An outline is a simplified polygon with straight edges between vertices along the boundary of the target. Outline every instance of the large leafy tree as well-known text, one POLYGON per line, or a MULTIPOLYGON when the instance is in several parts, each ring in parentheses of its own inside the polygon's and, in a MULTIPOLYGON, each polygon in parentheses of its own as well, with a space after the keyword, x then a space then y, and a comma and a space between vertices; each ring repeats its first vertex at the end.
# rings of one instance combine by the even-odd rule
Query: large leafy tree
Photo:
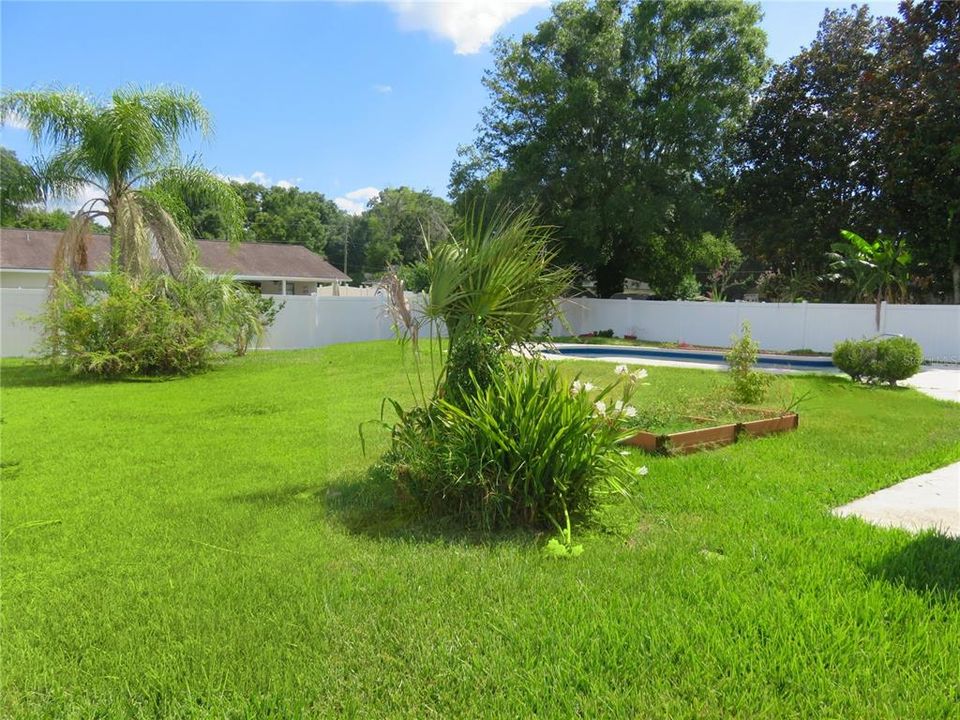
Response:
POLYGON ((889 20, 887 34, 880 48, 883 72, 870 86, 877 136, 884 162, 879 208, 882 224, 907 239, 923 269, 937 287, 949 288, 954 303, 960 304, 960 3, 939 1, 901 3, 899 17, 889 20))
POLYGON ((447 233, 446 227, 454 225, 456 214, 451 204, 427 191, 416 191, 407 187, 382 189, 370 202, 368 208, 357 221, 352 233, 351 247, 363 251, 362 266, 366 272, 379 273, 391 265, 416 263, 424 258, 426 250, 424 238, 439 238, 447 233))
POLYGON ((495 200, 536 203, 546 221, 557 226, 563 260, 575 262, 595 277, 600 295, 620 291, 626 273, 638 273, 665 290, 674 286, 689 272, 697 244, 704 231, 722 229, 719 197, 727 177, 725 145, 748 111, 750 94, 760 85, 766 65, 764 33, 758 28, 759 8, 738 0, 719 0, 710 3, 661 0, 583 2, 575 0, 554 5, 552 16, 520 40, 502 39, 495 48, 495 67, 484 78, 491 97, 475 145, 464 149, 451 177, 452 194, 471 203, 478 194, 491 193, 495 200))
POLYGON ((860 92, 865 78, 879 73, 880 62, 875 51, 883 28, 863 7, 850 11, 827 11, 814 42, 788 61, 775 68, 740 139, 739 153, 742 166, 736 194, 739 201, 738 241, 762 264, 783 268, 808 265, 821 270, 832 243, 838 241, 841 228, 869 226, 880 179, 880 169, 876 133, 872 131, 871 113, 860 92))
POLYGON ((902 2, 898 17, 881 20, 871 17, 866 7, 826 12, 815 42, 774 70, 737 145, 740 170, 736 193, 738 241, 754 259, 781 270, 825 270, 828 252, 846 227, 866 236, 880 235, 908 242, 914 253, 916 273, 929 276, 934 289, 952 287, 954 302, 960 302, 960 52, 960 6, 951 2, 902 2))
POLYGON ((86 238, 95 222, 102 221, 110 225, 113 269, 137 277, 157 269, 177 275, 193 263, 192 220, 182 197, 187 193, 207 198, 222 209, 227 239, 239 239, 242 228, 242 204, 236 192, 223 179, 193 164, 180 162, 179 143, 189 132, 209 133, 210 117, 197 95, 172 88, 143 89, 132 87, 116 90, 107 101, 94 100, 74 91, 30 91, 5 93, 0 101, 2 117, 14 114, 25 121, 36 143, 49 145, 51 151, 43 168, 48 189, 55 195, 69 195, 83 188, 93 188, 98 192, 78 210, 64 234, 57 256, 57 272, 82 269, 86 264, 86 238))
POLYGON ((264 187, 250 182, 237 186, 246 206, 247 239, 259 242, 277 242, 303 245, 318 253, 323 253, 327 243, 339 237, 344 215, 333 202, 320 193, 276 186, 264 187))
MULTIPOLYGON (((342 237, 342 229, 348 217, 321 193, 301 190, 295 187, 267 186, 250 182, 234 183, 233 187, 243 202, 243 240, 249 242, 270 242, 302 245, 322 254, 330 243, 342 237)), ((190 213, 197 237, 213 239, 223 238, 226 233, 225 221, 221 209, 207 198, 195 196, 187 192, 182 198, 190 213)))

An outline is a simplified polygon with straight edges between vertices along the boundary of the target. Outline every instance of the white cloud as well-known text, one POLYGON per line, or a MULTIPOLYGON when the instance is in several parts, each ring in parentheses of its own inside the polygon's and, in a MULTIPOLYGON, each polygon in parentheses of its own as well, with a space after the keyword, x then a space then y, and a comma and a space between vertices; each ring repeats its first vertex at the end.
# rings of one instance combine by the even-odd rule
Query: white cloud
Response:
POLYGON ((303 178, 283 179, 275 181, 268 175, 265 172, 257 170, 250 174, 249 176, 241 174, 233 175, 220 175, 224 179, 233 182, 242 183, 246 183, 250 182, 267 187, 276 186, 285 189, 290 189, 296 187, 303 178))
POLYGON ((4 118, 2 123, 4 128, 19 130, 25 130, 29 129, 25 119, 15 113, 10 113, 4 118))
POLYGON ((496 32, 509 21, 524 14, 533 8, 549 5, 549 0, 456 0, 445 2, 430 0, 392 0, 389 5, 397 16, 401 30, 413 31, 424 30, 435 36, 451 40, 454 44, 456 54, 474 54, 491 41, 496 32))
POLYGON ((375 84, 371 87, 376 93, 383 94, 387 94, 392 93, 393 89, 392 86, 385 84, 375 84))
POLYGON ((343 196, 335 198, 334 201, 338 208, 351 215, 359 215, 366 209, 368 202, 379 194, 379 189, 374 187, 364 187, 347 193, 343 196))

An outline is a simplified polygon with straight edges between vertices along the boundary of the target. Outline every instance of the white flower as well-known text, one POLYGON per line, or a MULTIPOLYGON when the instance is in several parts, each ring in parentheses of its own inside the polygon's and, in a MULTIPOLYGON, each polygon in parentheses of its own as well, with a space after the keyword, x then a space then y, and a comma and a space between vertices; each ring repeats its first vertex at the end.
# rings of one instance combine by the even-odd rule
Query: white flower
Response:
POLYGON ((602 401, 597 401, 593 404, 599 416, 603 417, 606 415, 607 405, 602 401))
POLYGON ((640 380, 646 378, 648 374, 645 369, 641 369, 632 373, 631 376, 634 380, 640 380))
POLYGON ((629 405, 624 409, 624 413, 627 418, 633 418, 637 416, 637 411, 635 407, 629 405))
POLYGON ((635 471, 640 475, 643 476, 647 475, 649 471, 647 467, 645 466, 637 467, 635 471))
POLYGON ((621 400, 617 400, 614 405, 614 407, 615 411, 619 414, 623 410, 624 406, 624 404, 621 400))
POLYGON ((618 375, 624 375, 628 373, 628 369, 626 365, 621 364, 616 366, 614 372, 618 375))
POLYGON ((592 391, 595 387, 592 383, 587 382, 583 384, 583 390, 587 392, 588 392, 592 391))
POLYGON ((572 395, 578 395, 581 390, 583 386, 578 380, 574 380, 571 386, 570 391, 572 395))

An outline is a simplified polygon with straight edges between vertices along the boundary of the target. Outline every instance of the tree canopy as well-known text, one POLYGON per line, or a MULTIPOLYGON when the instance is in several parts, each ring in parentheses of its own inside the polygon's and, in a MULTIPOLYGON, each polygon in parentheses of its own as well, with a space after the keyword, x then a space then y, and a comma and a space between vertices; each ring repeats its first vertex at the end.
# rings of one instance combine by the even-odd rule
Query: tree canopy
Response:
POLYGON ((955 221, 960 205, 960 5, 948 2, 903 3, 898 18, 874 19, 865 8, 826 12, 815 42, 775 69, 760 95, 738 145, 739 176, 736 188, 737 239, 748 253, 765 265, 783 270, 805 267, 817 271, 825 269, 831 245, 840 239, 840 231, 848 229, 869 237, 880 235, 903 239, 914 249, 918 272, 934 289, 952 286, 954 302, 960 302, 960 225, 955 221))
POLYGON ((0 148, 0 217, 4 225, 12 224, 16 217, 23 211, 36 204, 40 199, 40 190, 38 180, 31 167, 21 162, 17 157, 15 153, 6 148, 0 148))
POLYGON ((495 64, 483 80, 490 94, 476 142, 463 150, 451 173, 451 192, 461 202, 472 202, 480 195, 536 205, 546 222, 557 226, 562 260, 576 263, 595 277, 600 295, 620 291, 625 274, 637 272, 664 290, 675 287, 688 272, 702 232, 722 230, 723 216, 718 202, 729 170, 725 149, 748 112, 751 93, 760 85, 766 67, 764 33, 758 28, 759 8, 738 0, 701 3, 660 0, 587 2, 572 0, 554 5, 551 17, 519 40, 501 39, 494 50, 495 64))

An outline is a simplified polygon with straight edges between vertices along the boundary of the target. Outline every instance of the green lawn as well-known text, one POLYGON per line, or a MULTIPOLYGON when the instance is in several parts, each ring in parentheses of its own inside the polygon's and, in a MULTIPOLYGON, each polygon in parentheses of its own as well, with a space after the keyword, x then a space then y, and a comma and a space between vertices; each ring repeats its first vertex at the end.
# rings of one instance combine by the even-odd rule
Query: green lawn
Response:
MULTIPOLYGON (((575 533, 587 551, 574 561, 545 558, 542 538, 521 534, 483 538, 405 519, 392 506, 389 492, 366 479, 357 424, 378 416, 382 396, 409 397, 395 344, 367 343, 298 352, 253 354, 199 376, 171 381, 95 383, 65 382, 18 360, 2 364, 2 707, 3 717, 355 717, 956 718, 960 700, 960 542, 875 528, 829 515, 829 508, 900 480, 960 459, 960 409, 907 390, 870 389, 835 377, 798 377, 795 389, 811 392, 797 432, 684 457, 643 459, 651 471, 638 481, 635 503, 607 508, 601 528, 575 533)), ((724 379, 720 374, 652 367, 642 402, 705 391, 724 379)), ((588 378, 611 372, 608 364, 578 363, 588 378)), ((379 454, 387 440, 378 433, 372 451, 379 454)))

